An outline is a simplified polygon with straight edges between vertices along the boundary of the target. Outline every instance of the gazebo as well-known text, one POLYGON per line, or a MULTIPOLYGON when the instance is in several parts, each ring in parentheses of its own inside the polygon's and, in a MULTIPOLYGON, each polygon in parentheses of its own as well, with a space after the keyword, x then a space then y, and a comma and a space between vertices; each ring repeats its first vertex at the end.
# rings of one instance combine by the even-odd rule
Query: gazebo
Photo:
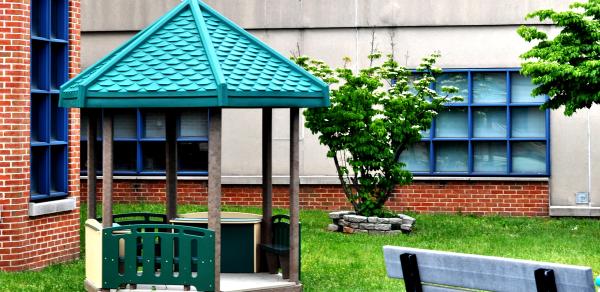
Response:
MULTIPOLYGON (((262 127, 263 211, 260 226, 260 242, 271 243, 272 193, 272 108, 290 108, 290 190, 289 213, 289 282, 278 289, 282 291, 301 291, 299 279, 299 108, 329 106, 328 86, 293 63, 199 0, 186 0, 98 62, 61 87, 60 102, 61 107, 83 108, 89 116, 87 153, 88 187, 88 219, 86 223, 86 290, 113 289, 118 285, 156 284, 193 286, 198 290, 221 291, 221 217, 221 124, 222 108, 263 108, 262 127), (113 113, 121 108, 146 108, 163 109, 165 113, 166 147, 166 213, 158 219, 148 214, 133 214, 129 221, 117 221, 112 209, 113 171, 113 113), (208 148, 208 203, 207 228, 172 224, 177 220, 177 112, 185 108, 208 108, 210 113, 208 148), (96 218, 96 146, 97 124, 102 121, 102 218, 96 218)), ((279 291, 272 287, 243 287, 260 291, 279 291)))

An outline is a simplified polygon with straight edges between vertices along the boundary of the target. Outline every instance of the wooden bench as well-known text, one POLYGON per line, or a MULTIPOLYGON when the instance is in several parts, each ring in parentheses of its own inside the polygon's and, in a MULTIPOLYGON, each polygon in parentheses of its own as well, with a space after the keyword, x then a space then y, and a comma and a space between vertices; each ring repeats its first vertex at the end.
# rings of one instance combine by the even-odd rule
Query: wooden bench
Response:
POLYGON ((285 280, 289 278, 289 249, 290 251, 289 241, 290 219, 288 215, 276 215, 271 218, 272 238, 272 243, 266 243, 260 244, 260 248, 266 255, 269 273, 275 274, 280 267, 282 270, 282 276, 285 280))
POLYGON ((573 291, 594 292, 593 274, 591 268, 587 267, 504 258, 419 249, 402 247, 384 246, 383 249, 386 268, 388 277, 404 279, 406 291, 460 291, 466 289, 471 289, 493 291, 521 291, 568 292, 573 291))

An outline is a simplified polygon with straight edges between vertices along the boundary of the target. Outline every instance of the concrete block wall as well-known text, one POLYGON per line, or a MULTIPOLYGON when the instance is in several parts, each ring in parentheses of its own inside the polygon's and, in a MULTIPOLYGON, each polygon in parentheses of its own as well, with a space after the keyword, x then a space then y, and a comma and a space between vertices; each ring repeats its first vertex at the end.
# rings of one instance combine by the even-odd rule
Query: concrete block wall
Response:
MULTIPOLYGON (((79 257, 79 208, 72 211, 33 217, 28 216, 30 189, 30 47, 30 0, 5 0, 0 3, 0 154, 0 270, 11 271, 40 269, 52 263, 67 261, 79 257)), ((71 122, 69 126, 69 196, 75 199, 79 206, 79 111, 71 110, 68 115, 71 122)), ((70 0, 70 48, 70 76, 76 75, 79 71, 81 61, 79 52, 81 23, 80 18, 80 0, 70 0)))

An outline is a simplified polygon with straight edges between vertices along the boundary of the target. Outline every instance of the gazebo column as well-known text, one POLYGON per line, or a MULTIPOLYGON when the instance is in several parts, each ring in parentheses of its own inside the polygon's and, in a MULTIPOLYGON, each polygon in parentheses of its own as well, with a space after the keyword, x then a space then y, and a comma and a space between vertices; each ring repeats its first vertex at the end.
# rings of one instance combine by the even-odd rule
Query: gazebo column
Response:
POLYGON ((211 108, 209 113, 210 117, 209 130, 209 145, 208 186, 208 228, 214 230, 215 238, 215 260, 214 264, 215 272, 215 291, 220 291, 221 250, 221 140, 222 108, 211 108))
POLYGON ((176 112, 173 110, 168 110, 166 114, 166 121, 165 125, 166 129, 166 145, 165 149, 166 153, 166 214, 169 221, 175 218, 177 213, 177 153, 176 112))
MULTIPOLYGON (((262 219, 261 238, 261 242, 266 243, 271 243, 272 241, 271 223, 272 211, 272 190, 273 192, 272 183, 272 108, 264 108, 262 111, 262 219)), ((264 261, 261 266, 266 267, 264 261)), ((266 259, 263 255, 260 259, 266 259)))
POLYGON ((97 197, 96 186, 97 182, 96 169, 96 145, 98 114, 96 110, 87 110, 88 121, 87 130, 87 177, 88 175, 87 184, 88 185, 87 192, 87 219, 96 219, 97 213, 97 197))
POLYGON ((103 165, 102 171, 103 179, 102 184, 103 192, 103 196, 102 200, 103 204, 102 221, 103 228, 112 227, 113 221, 113 202, 112 198, 113 186, 113 112, 109 109, 105 109, 103 112, 103 149, 102 147, 103 165))
POLYGON ((290 108, 290 192, 289 205, 290 221, 290 236, 289 267, 290 281, 299 282, 299 249, 300 245, 299 230, 299 189, 300 185, 299 176, 299 108, 290 108))

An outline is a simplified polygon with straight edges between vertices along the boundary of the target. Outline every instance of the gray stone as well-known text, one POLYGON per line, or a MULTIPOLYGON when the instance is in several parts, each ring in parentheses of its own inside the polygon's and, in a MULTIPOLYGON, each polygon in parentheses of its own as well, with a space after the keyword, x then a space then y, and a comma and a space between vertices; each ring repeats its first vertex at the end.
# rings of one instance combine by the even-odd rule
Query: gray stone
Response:
POLYGON ((367 232, 369 231, 360 229, 356 229, 355 228, 354 233, 369 233, 367 232))
POLYGON ((392 230, 387 232, 389 233, 387 234, 392 235, 398 235, 403 233, 402 230, 392 230))
POLYGON ((390 223, 390 218, 378 218, 377 222, 380 223, 386 224, 390 223))
POLYGON ((391 224, 377 224, 375 228, 375 230, 386 231, 392 230, 391 229, 391 224))
POLYGON ((401 226, 401 230, 411 231, 412 229, 412 225, 408 224, 402 224, 401 226))
POLYGON ((389 222, 387 223, 394 224, 402 224, 403 220, 404 219, 398 218, 389 218, 389 222))
POLYGON ((372 216, 374 217, 368 217, 368 222, 371 223, 377 223, 380 218, 376 217, 372 216))
POLYGON ((366 222, 367 222, 367 217, 358 215, 345 215, 344 214, 343 219, 349 222, 359 223, 366 222))
POLYGON ((329 218, 332 219, 339 219, 343 217, 345 215, 352 214, 355 212, 349 211, 335 211, 337 212, 333 212, 329 213, 329 218))
POLYGON ((349 223, 349 225, 351 228, 358 229, 360 224, 358 223, 349 223))
POLYGON ((377 229, 376 228, 377 224, 371 223, 360 223, 359 227, 362 229, 369 230, 377 229))
POLYGON ((413 225, 415 223, 416 219, 412 218, 405 218, 407 219, 402 219, 402 224, 408 224, 413 225))
POLYGON ((339 225, 333 224, 329 224, 327 228, 328 232, 329 231, 337 232, 340 228, 339 227, 339 225))
POLYGON ((347 226, 348 224, 348 222, 342 219, 340 219, 337 224, 341 226, 347 226))
POLYGON ((404 225, 405 224, 413 224, 416 220, 416 219, 410 216, 402 214, 398 214, 398 217, 402 219, 404 225))

